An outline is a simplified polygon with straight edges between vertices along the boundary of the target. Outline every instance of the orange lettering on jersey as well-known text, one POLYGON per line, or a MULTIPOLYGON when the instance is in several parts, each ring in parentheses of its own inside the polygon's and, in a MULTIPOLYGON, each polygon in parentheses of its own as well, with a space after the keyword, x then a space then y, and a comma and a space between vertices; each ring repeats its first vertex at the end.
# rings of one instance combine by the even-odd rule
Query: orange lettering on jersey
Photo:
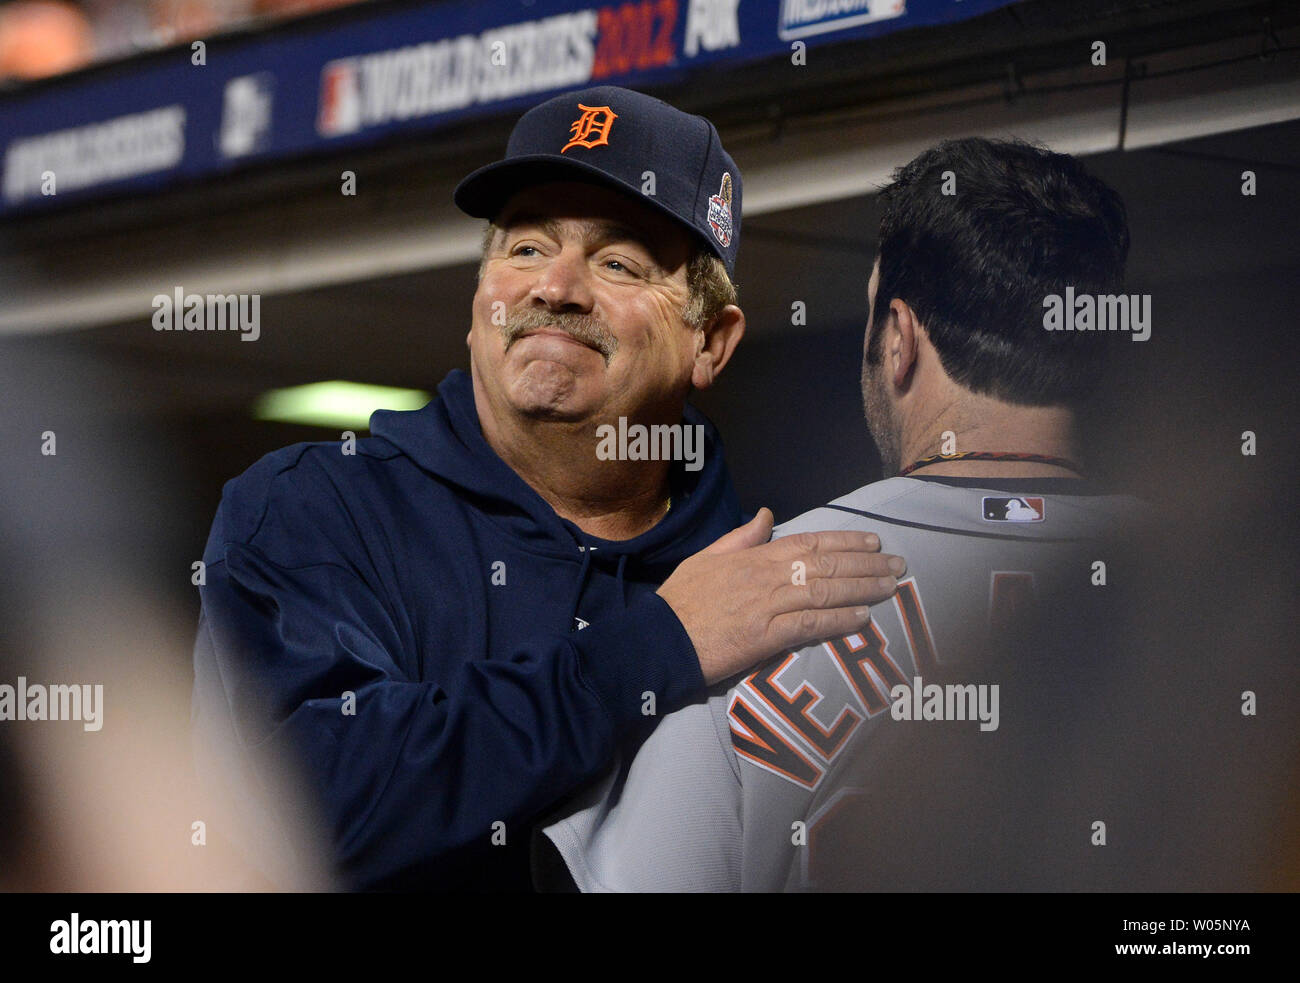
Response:
POLYGON ((570 126, 571 138, 560 152, 563 153, 577 145, 590 149, 602 145, 609 146, 609 136, 613 121, 618 117, 609 106, 589 107, 582 104, 577 104, 582 113, 570 126))
POLYGON ((843 848, 845 843, 861 842, 865 826, 862 821, 866 801, 866 790, 855 787, 837 789, 825 804, 808 819, 808 849, 803 852, 803 888, 816 887, 819 883, 832 882, 842 872, 843 848), (823 847, 823 840, 832 846, 829 855, 823 847))
POLYGON ((917 674, 923 677, 937 674, 939 661, 925 616, 921 600, 914 577, 899 583, 895 599, 903 625, 907 633, 917 674))
POLYGON ((828 729, 810 715, 810 711, 822 701, 823 695, 809 682, 803 681, 793 693, 787 691, 777 679, 796 657, 796 653, 791 653, 780 663, 771 665, 751 675, 745 682, 769 708, 792 727, 827 761, 833 756, 857 727, 862 717, 846 704, 841 709, 828 729))
POLYGON ((810 789, 815 787, 822 774, 822 769, 804 755, 763 719, 739 694, 734 693, 728 711, 733 747, 737 754, 748 759, 757 765, 786 779, 810 789))
POLYGON ((887 708, 891 702, 889 694, 895 685, 906 685, 908 681, 888 653, 888 643, 874 623, 869 623, 866 631, 829 643, 828 647, 840 665, 870 717, 887 708), (865 668, 868 663, 884 683, 883 692, 865 668))
POLYGON ((1016 571, 992 571, 990 584, 989 625, 991 637, 996 638, 1010 633, 1016 624, 1022 621, 1030 612, 1035 602, 1035 579, 1033 573, 1016 571))

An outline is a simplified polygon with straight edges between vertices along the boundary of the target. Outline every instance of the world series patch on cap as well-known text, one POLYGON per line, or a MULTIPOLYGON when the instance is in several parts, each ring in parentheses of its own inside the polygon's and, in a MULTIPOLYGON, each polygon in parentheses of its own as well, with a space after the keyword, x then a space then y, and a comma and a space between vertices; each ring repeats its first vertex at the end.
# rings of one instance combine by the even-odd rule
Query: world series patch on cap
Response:
POLYGON ((459 184, 453 196, 458 207, 473 217, 493 219, 511 195, 527 186, 550 181, 590 181, 630 193, 683 224, 709 246, 733 276, 740 235, 742 182, 739 170, 724 149, 715 127, 705 118, 684 112, 648 95, 616 86, 600 86, 557 96, 527 111, 513 128, 504 159, 474 171, 459 184))

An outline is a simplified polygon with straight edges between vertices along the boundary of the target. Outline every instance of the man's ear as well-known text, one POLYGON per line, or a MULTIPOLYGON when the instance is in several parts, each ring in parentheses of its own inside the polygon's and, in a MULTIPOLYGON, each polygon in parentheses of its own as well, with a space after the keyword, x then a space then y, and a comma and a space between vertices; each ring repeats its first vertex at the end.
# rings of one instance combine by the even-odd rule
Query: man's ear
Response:
POLYGON ((745 332, 746 323, 744 313, 737 305, 727 305, 712 320, 708 325, 697 331, 697 349, 691 378, 694 389, 701 390, 710 388, 729 361, 745 332))
POLYGON ((905 301, 896 298, 891 301, 883 354, 887 370, 895 387, 899 389, 905 388, 918 359, 921 327, 914 311, 905 301))

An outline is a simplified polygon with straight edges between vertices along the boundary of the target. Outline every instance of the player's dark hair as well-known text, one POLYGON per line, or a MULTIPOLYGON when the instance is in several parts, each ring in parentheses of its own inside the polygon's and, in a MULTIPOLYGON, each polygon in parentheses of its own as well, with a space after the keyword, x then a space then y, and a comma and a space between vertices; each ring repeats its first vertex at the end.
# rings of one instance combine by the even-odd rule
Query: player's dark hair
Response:
POLYGON ((942 142, 897 170, 880 195, 884 207, 879 236, 880 271, 867 357, 875 365, 891 298, 909 303, 928 334, 948 375, 970 390, 1023 406, 1084 403, 1099 380, 1113 337, 1092 332, 1049 331, 1044 328, 1044 298, 1073 286, 1076 294, 1120 294, 1130 239, 1123 202, 1115 191, 1087 172, 1075 158, 1020 142, 969 138, 942 142))

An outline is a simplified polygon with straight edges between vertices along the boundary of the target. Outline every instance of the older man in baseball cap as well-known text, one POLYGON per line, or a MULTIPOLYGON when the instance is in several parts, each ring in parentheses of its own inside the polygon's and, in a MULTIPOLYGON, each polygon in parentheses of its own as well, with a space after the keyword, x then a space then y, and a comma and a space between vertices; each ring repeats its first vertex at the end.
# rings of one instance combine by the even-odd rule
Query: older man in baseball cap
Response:
MULTIPOLYGON (((294 759, 327 824, 342 881, 355 888, 527 888, 530 826, 552 803, 600 774, 620 741, 666 712, 703 696, 704 688, 794 645, 861 629, 868 605, 891 595, 903 566, 866 533, 825 533, 770 542, 770 511, 743 524, 716 430, 686 402, 691 389, 709 387, 726 366, 745 329, 731 277, 740 235, 741 178, 711 124, 637 92, 603 86, 557 97, 531 110, 517 124, 503 160, 472 173, 455 192, 459 207, 488 221, 469 331, 470 372, 451 371, 428 406, 414 412, 378 411, 352 455, 333 443, 301 444, 270 454, 227 486, 205 553, 207 575, 196 655, 196 717, 203 770, 230 783, 269 765, 249 754, 294 759)), ((270 835, 254 855, 294 849, 270 835)))

